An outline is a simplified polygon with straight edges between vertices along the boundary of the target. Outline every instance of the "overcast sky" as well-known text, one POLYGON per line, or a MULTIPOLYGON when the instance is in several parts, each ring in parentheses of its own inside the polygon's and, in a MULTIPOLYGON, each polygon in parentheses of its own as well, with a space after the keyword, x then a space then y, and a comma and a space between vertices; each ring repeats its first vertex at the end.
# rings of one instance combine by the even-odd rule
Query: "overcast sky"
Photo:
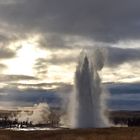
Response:
POLYGON ((0 0, 0 88, 10 88, 25 89, 29 88, 38 89, 56 89, 60 87, 66 88, 73 83, 75 69, 80 52, 84 49, 94 52, 95 48, 100 48, 103 53, 105 61, 105 65, 103 69, 100 73, 103 82, 127 82, 131 83, 136 82, 140 82, 140 15, 139 17, 140 9, 140 0, 0 0))

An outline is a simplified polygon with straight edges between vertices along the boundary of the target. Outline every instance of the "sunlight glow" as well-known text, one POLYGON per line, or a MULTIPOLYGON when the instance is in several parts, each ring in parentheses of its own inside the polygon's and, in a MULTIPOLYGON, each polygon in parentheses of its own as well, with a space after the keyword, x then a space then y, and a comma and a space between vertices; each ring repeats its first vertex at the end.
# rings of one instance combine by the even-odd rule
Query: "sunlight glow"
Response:
POLYGON ((36 46, 36 43, 32 42, 31 43, 29 42, 23 41, 22 40, 20 49, 17 50, 17 54, 15 58, 9 60, 5 60, 5 62, 8 66, 8 70, 6 72, 7 74, 11 74, 26 75, 33 75, 33 66, 35 62, 36 59, 39 58, 45 58, 47 56, 47 52, 45 51, 43 51, 36 46))
POLYGON ((74 71, 75 71, 74 67, 75 68, 73 64, 70 64, 72 65, 68 67, 65 65, 58 66, 52 65, 48 68, 47 81, 51 83, 52 82, 64 82, 69 83, 67 82, 72 83, 73 83, 74 75, 74 71))
MULTIPOLYGON (((55 52, 56 51, 46 50, 48 49, 43 50, 38 47, 38 39, 37 37, 34 39, 22 40, 11 44, 10 48, 14 50, 14 46, 16 46, 17 50, 15 50, 16 52, 16 57, 8 60, 5 60, 4 63, 9 67, 7 68, 9 69, 5 70, 5 74, 23 75, 36 76, 35 73, 35 67, 36 60, 41 58, 46 59, 46 61, 52 58, 53 58, 54 55, 62 56, 68 55, 69 56, 72 54, 77 54, 77 51, 72 52, 69 50, 64 53, 62 50, 55 52)), ((57 65, 49 64, 48 62, 47 69, 47 75, 46 75, 38 81, 39 82, 45 82, 49 83, 54 82, 60 82, 73 83, 74 72, 75 70, 75 64, 77 63, 72 63, 68 65, 67 64, 61 65, 57 65)), ((21 80, 23 81, 18 81, 21 83, 29 83, 25 80, 21 80)), ((30 81, 32 80, 28 81, 33 83, 37 83, 38 82, 36 81, 30 81)))

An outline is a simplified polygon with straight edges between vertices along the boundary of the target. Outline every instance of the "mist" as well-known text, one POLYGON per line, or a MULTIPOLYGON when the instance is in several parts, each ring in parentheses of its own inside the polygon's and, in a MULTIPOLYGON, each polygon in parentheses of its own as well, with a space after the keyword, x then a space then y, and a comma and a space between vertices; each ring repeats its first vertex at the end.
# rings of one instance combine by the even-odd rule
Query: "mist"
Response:
POLYGON ((18 114, 17 113, 16 120, 17 118, 19 122, 27 121, 29 122, 33 122, 31 123, 35 125, 38 124, 44 124, 48 123, 50 113, 50 109, 48 104, 46 103, 38 103, 40 104, 35 104, 31 109, 29 112, 25 111, 23 111, 18 114))

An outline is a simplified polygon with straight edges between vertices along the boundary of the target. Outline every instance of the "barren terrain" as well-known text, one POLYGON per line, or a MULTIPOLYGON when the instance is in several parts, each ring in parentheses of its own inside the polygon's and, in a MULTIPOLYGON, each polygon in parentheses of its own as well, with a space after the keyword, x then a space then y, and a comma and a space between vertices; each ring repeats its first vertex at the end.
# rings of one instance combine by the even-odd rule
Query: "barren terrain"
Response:
POLYGON ((130 127, 126 128, 112 128, 86 129, 79 129, 71 130, 67 129, 63 130, 45 131, 20 131, 4 130, 0 130, 0 140, 36 140, 34 139, 41 140, 140 140, 140 128, 133 127, 130 127))

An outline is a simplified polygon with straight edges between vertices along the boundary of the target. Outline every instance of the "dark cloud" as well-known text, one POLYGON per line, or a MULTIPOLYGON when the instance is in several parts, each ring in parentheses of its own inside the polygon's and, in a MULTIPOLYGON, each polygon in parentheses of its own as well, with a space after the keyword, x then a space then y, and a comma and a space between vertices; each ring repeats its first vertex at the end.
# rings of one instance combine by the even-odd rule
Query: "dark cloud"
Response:
POLYGON ((68 83, 58 82, 55 82, 51 83, 44 83, 30 84, 16 83, 9 83, 11 84, 7 86, 16 87, 18 88, 20 86, 24 88, 25 89, 50 89, 52 91, 56 91, 54 92, 58 91, 62 90, 60 91, 64 90, 62 91, 66 90, 65 91, 73 87, 72 86, 72 85, 68 83))
POLYGON ((47 60, 43 58, 38 58, 35 63, 34 66, 35 73, 37 77, 42 78, 46 77, 47 71, 47 60))
MULTIPOLYGON (((126 48, 112 47, 104 45, 105 46, 100 45, 102 46, 98 45, 100 46, 92 46, 88 47, 88 51, 94 54, 92 54, 94 59, 96 59, 96 61, 101 61, 103 58, 105 62, 105 66, 111 67, 118 66, 124 63, 135 63, 140 62, 140 49, 138 48, 126 48), (95 50, 102 50, 100 51, 99 52, 95 50), (102 54, 99 53, 101 53, 102 51, 102 54)), ((78 58, 78 53, 77 55, 72 52, 68 53, 70 54, 65 54, 65 51, 70 51, 68 48, 68 50, 66 49, 63 53, 63 54, 56 53, 52 53, 51 57, 49 58, 41 59, 37 59, 35 66, 35 68, 38 72, 38 74, 41 73, 39 74, 43 73, 46 74, 47 65, 63 65, 72 63, 76 63, 76 62, 78 58)), ((100 65, 100 63, 96 63, 99 65, 100 65)), ((104 64, 101 64, 101 68, 102 66, 104 64)))
POLYGON ((0 43, 1 47, 3 44, 3 48, 5 44, 5 46, 8 45, 11 41, 15 41, 18 40, 18 34, 14 34, 6 31, 4 32, 0 32, 0 43))
POLYGON ((38 80, 36 77, 24 75, 0 75, 0 82, 9 82, 23 80, 38 80))
POLYGON ((2 93, 4 94, 0 96, 1 97, 0 100, 1 102, 5 102, 9 101, 13 103, 16 103, 21 102, 18 105, 19 107, 22 103, 23 102, 27 102, 36 103, 46 101, 49 103, 53 103, 51 102, 57 103, 57 98, 58 100, 59 96, 56 92, 50 90, 36 89, 29 89, 21 90, 17 88, 9 88, 11 89, 6 88, 2 88, 1 90, 0 88, 0 93, 2 93))
MULTIPOLYGON (((21 106, 24 101, 24 105, 22 106, 26 106, 28 104, 26 103, 31 103, 46 102, 50 104, 52 104, 56 105, 58 103, 62 102, 62 95, 63 97, 70 94, 66 94, 69 93, 72 91, 72 85, 63 83, 41 83, 33 86, 37 87, 36 86, 39 88, 32 88, 32 86, 29 87, 31 88, 20 89, 19 90, 18 85, 16 82, 14 87, 7 86, 7 87, 0 88, 0 100, 2 103, 7 102, 11 102, 13 106, 13 104, 19 104, 16 106, 21 106), (40 87, 44 86, 48 86, 49 85, 58 85, 58 87, 57 88, 47 89, 43 89, 40 87)), ((21 84, 21 85, 26 87, 28 85, 21 84)))
POLYGON ((0 64, 0 72, 6 69, 7 67, 7 66, 1 63, 0 64))
POLYGON ((2 5, 4 5, 15 4, 16 0, 8 0, 4 1, 6 0, 1 0, 0 3, 2 5))
POLYGON ((4 43, 9 41, 8 37, 4 35, 0 34, 0 43, 4 42, 2 43, 4 43))
POLYGON ((5 46, 1 46, 0 49, 0 59, 6 59, 15 57, 16 53, 15 51, 14 53, 14 51, 10 49, 5 46))
POLYGON ((106 64, 109 66, 115 66, 125 63, 127 63, 130 62, 128 63, 135 62, 133 63, 140 62, 140 49, 138 48, 139 49, 131 48, 119 48, 110 47, 106 48, 107 50, 107 60, 106 64))
POLYGON ((65 51, 60 50, 63 52, 58 52, 55 50, 54 50, 55 52, 54 53, 52 52, 51 56, 44 58, 40 58, 36 59, 36 61, 34 65, 34 69, 37 77, 43 77, 44 79, 44 76, 47 76, 47 71, 48 65, 63 65, 72 63, 76 62, 76 61, 78 57, 76 54, 72 55, 72 53, 70 49, 65 49, 65 51))
POLYGON ((118 1, 112 0, 108 0, 104 1, 100 0, 60 0, 24 0, 13 4, 0 5, 0 19, 5 23, 10 23, 10 26, 20 31, 37 31, 42 32, 45 34, 46 32, 51 33, 57 33, 61 35, 66 35, 64 34, 83 36, 91 38, 102 41, 114 41, 126 39, 140 39, 140 19, 139 15, 140 11, 139 4, 140 6, 140 0, 116 0, 118 1))
POLYGON ((72 54, 67 55, 69 54, 65 55, 65 51, 63 55, 59 54, 55 55, 57 54, 51 55, 53 56, 49 59, 47 59, 47 60, 49 64, 58 65, 68 64, 76 62, 76 61, 78 57, 75 55, 70 55, 72 54))
POLYGON ((67 48, 68 48, 67 43, 64 38, 64 37, 61 36, 56 34, 48 34, 50 35, 43 36, 40 40, 39 42, 40 46, 40 47, 45 48, 45 47, 49 48, 53 48, 51 49, 56 48, 54 49, 59 48, 64 48, 62 49, 67 48))

